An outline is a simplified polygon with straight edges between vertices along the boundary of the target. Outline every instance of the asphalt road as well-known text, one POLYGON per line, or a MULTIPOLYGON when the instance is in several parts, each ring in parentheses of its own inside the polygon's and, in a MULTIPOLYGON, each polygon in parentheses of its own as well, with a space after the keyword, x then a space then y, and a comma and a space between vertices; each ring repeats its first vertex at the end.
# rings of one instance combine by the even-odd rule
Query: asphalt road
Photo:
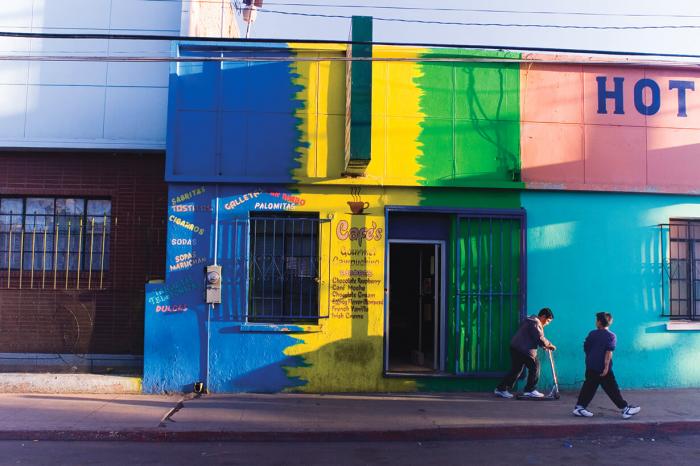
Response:
POLYGON ((445 442, 405 442, 267 443, 167 443, 0 441, 0 465, 190 465, 402 465, 502 465, 506 464, 533 465, 674 465, 700 465, 700 435, 659 438, 628 437, 526 440, 453 441, 445 442))

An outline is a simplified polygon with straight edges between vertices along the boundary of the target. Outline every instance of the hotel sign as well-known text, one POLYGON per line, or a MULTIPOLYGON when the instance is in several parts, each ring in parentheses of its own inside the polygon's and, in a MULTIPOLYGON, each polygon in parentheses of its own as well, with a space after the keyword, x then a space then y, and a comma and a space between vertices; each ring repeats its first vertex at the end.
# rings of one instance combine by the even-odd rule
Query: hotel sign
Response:
POLYGON ((686 103, 689 95, 695 91, 695 82, 690 80, 677 80, 671 79, 661 82, 653 79, 645 78, 640 79, 633 83, 626 83, 624 77, 613 77, 609 80, 607 76, 597 76, 597 114, 608 114, 610 108, 614 114, 625 114, 625 111, 631 111, 632 106, 624 100, 624 92, 625 86, 633 86, 633 105, 636 112, 648 116, 658 113, 662 105, 675 105, 677 110, 676 115, 683 118, 688 116, 686 103), (661 95, 662 86, 675 94, 676 98, 670 102, 662 102, 661 95))

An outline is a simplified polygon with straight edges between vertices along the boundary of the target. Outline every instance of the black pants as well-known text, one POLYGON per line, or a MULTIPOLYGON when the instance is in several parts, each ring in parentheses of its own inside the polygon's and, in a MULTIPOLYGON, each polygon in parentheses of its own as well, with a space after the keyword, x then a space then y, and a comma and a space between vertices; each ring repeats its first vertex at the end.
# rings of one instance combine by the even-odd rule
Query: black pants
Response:
POLYGON ((511 368, 501 381, 497 388, 500 391, 511 389, 522 372, 523 368, 527 366, 528 374, 527 384, 524 391, 529 392, 534 390, 539 379, 540 371, 540 365, 536 356, 534 357, 528 353, 523 353, 511 347, 510 349, 511 359, 511 368))
POLYGON ((625 408, 628 404, 622 397, 618 384, 611 369, 603 378, 600 374, 600 372, 586 369, 585 380, 581 388, 578 399, 577 404, 583 407, 587 407, 594 397, 599 385, 602 386, 605 392, 616 406, 621 409, 625 408))

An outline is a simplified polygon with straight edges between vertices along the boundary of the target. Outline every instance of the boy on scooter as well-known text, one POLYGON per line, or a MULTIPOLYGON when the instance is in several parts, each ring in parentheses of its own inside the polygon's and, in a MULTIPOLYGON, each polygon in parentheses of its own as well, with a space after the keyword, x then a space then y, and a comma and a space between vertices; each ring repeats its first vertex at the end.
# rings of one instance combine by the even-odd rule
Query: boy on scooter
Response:
POLYGON ((513 398, 513 394, 509 391, 513 386, 520 375, 525 366, 528 371, 528 377, 523 396, 527 398, 541 398, 545 396, 535 388, 539 379, 540 366, 537 356, 537 348, 541 347, 553 351, 557 348, 544 337, 544 327, 550 323, 554 317, 552 311, 548 308, 542 308, 537 316, 533 315, 524 320, 510 342, 511 368, 494 391, 495 395, 502 398, 513 398))

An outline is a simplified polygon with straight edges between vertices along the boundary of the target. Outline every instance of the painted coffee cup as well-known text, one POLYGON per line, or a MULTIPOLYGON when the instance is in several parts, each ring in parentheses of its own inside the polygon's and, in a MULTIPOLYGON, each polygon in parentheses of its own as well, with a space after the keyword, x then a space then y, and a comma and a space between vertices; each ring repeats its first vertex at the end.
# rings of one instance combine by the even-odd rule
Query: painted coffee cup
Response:
POLYGON ((363 210, 368 208, 369 206, 369 202, 364 201, 347 201, 352 213, 355 214, 359 214, 363 212, 363 210))

